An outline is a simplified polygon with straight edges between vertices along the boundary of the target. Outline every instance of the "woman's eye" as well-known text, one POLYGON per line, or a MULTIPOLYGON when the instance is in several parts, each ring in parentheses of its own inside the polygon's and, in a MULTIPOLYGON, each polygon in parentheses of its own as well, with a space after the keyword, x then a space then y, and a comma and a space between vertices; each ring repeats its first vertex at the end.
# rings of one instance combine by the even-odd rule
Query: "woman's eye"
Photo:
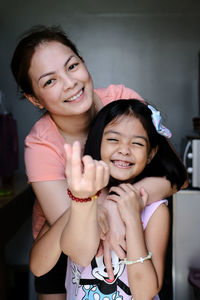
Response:
POLYGON ((54 79, 50 79, 43 85, 46 86, 47 86, 53 83, 54 81, 54 79))
POLYGON ((75 64, 70 65, 68 69, 71 70, 72 70, 77 67, 75 66, 78 66, 78 63, 73 63, 75 64))

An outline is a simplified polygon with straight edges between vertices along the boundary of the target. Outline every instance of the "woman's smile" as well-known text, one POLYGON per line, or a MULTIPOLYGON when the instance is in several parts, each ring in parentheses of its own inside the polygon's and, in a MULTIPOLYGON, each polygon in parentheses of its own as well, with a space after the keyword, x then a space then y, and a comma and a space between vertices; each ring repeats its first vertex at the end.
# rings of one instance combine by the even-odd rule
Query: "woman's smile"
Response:
POLYGON ((81 99, 77 99, 81 97, 81 94, 82 96, 84 92, 84 88, 82 89, 76 94, 72 96, 65 100, 63 101, 66 102, 74 102, 75 100, 79 100, 81 99))

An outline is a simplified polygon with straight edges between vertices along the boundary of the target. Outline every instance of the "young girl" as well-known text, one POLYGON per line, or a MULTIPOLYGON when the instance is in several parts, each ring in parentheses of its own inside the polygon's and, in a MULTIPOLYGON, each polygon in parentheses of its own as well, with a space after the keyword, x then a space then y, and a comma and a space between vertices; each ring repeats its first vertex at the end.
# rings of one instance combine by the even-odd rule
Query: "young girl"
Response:
POLYGON ((67 161, 68 193, 72 200, 70 210, 66 211, 60 219, 35 242, 32 249, 30 261, 32 270, 36 275, 40 275, 51 268, 56 262, 62 250, 69 256, 66 283, 68 299, 147 299, 158 298, 157 294, 162 285, 164 270, 164 261, 169 231, 169 215, 166 205, 166 200, 157 201, 145 207, 148 197, 144 189, 136 190, 132 184, 142 178, 150 176, 164 176, 170 181, 172 186, 176 183, 178 187, 182 186, 187 177, 186 172, 181 162, 172 149, 166 139, 171 134, 161 123, 159 112, 137 100, 119 100, 109 104, 100 111, 95 120, 89 134, 85 149, 85 155, 83 159, 84 171, 80 168, 80 145, 76 143, 71 147, 66 145, 67 161), (117 204, 120 216, 125 224, 126 244, 126 259, 122 260, 112 251, 112 259, 114 277, 110 278, 106 271, 103 256, 92 257, 96 254, 100 239, 97 215, 97 202, 113 202, 117 204), (108 180, 108 168, 101 162, 97 162, 101 159, 109 166, 110 178, 107 188, 102 190, 97 201, 90 197, 99 191, 99 187, 105 185, 108 180))

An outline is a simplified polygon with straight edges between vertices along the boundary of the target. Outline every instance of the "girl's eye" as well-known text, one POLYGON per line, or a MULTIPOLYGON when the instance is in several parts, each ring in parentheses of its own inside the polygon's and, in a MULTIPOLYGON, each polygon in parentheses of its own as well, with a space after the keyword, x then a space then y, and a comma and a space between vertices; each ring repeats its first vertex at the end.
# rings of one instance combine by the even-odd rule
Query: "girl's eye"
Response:
POLYGON ((138 142, 134 142, 131 144, 139 146, 144 146, 144 144, 138 142))
POLYGON ((43 85, 46 86, 47 86, 53 83, 54 81, 54 79, 50 79, 43 85))
POLYGON ((68 70, 72 70, 77 67, 75 66, 78 66, 78 63, 73 63, 73 64, 69 66, 68 70))
POLYGON ((118 139, 114 138, 109 138, 106 140, 111 141, 118 142, 118 139))

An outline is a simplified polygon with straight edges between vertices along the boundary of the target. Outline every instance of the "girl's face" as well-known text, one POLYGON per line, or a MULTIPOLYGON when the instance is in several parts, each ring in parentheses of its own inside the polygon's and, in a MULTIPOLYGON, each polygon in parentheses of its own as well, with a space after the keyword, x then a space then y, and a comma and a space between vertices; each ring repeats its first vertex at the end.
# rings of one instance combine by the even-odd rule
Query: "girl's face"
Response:
POLYGON ((123 116, 113 122, 109 123, 105 128, 103 134, 101 146, 101 159, 108 164, 110 169, 110 173, 112 177, 121 181, 126 181, 134 178, 140 174, 144 169, 148 162, 149 163, 152 158, 153 153, 149 153, 149 142, 148 138, 147 133, 139 119, 133 116, 123 116))
POLYGON ((93 100, 93 83, 89 73, 83 61, 68 47, 56 41, 51 41, 39 45, 36 49, 31 61, 29 71, 29 75, 31 79, 34 93, 34 96, 30 95, 26 95, 27 97, 32 103, 40 108, 45 108, 53 115, 73 115, 80 114, 86 111, 91 107, 93 100))

